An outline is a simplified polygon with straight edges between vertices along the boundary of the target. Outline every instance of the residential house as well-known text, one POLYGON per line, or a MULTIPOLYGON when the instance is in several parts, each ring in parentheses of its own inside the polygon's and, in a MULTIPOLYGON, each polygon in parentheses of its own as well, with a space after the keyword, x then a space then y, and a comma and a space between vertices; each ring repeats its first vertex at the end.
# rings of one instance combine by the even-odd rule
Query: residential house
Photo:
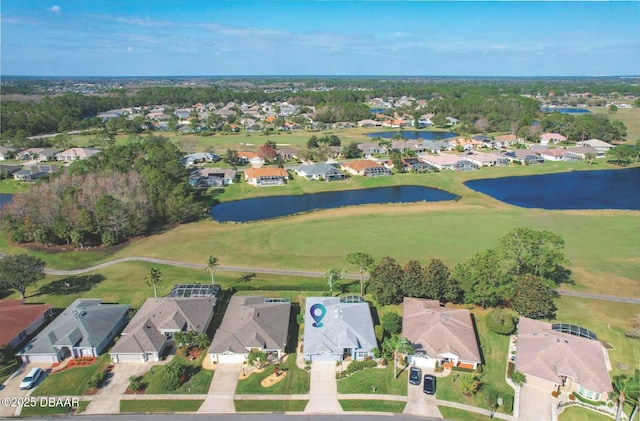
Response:
POLYGON ((515 369, 525 374, 527 378, 527 385, 551 392, 559 390, 576 393, 590 400, 599 401, 606 401, 612 389, 609 373, 611 369, 607 352, 595 334, 579 326, 559 323, 552 323, 520 317, 517 334, 517 347, 515 359, 515 369))
POLYGON ((250 151, 241 151, 237 153, 241 165, 245 165, 250 164, 254 167, 261 167, 264 163, 264 159, 258 156, 257 153, 250 151))
POLYGON ((209 297, 198 297, 180 298, 172 297, 148 298, 134 316, 123 331, 110 352, 111 360, 116 363, 121 362, 134 362, 159 361, 164 351, 171 347, 173 340, 173 336, 176 332, 191 331, 199 333, 206 333, 213 316, 216 302, 216 296, 209 297))
POLYGON ((324 163, 319 163, 317 164, 308 164, 293 168, 297 175, 302 176, 310 180, 322 180, 326 181, 341 180, 346 178, 346 176, 334 166, 324 163))
POLYGON ((373 349, 378 347, 375 335, 371 311, 368 303, 358 296, 348 296, 346 297, 307 297, 305 303, 304 326, 304 340, 303 344, 304 358, 312 362, 319 361, 341 361, 348 357, 357 360, 373 356, 373 349))
POLYGON ((220 326, 216 332, 209 350, 209 355, 213 363, 228 362, 240 363, 245 361, 252 350, 258 350, 268 353, 273 353, 279 359, 285 351, 287 340, 291 310, 291 304, 288 299, 273 299, 262 296, 236 296, 231 298, 220 326))
POLYGON ((594 148, 596 151, 596 158, 601 158, 605 157, 607 152, 616 146, 606 142, 598 139, 589 139, 589 140, 577 142, 577 146, 588 146, 594 148))
POLYGON ((358 127, 382 127, 382 122, 376 121, 378 120, 369 119, 365 119, 357 122, 358 127))
POLYGON ((23 343, 29 335, 33 333, 45 323, 51 319, 53 312, 51 305, 43 304, 24 304, 24 300, 17 299, 13 300, 0 300, 0 326, 3 326, 0 330, 0 347, 7 345, 16 348, 23 343))
POLYGON ((364 142, 357 145, 358 149, 362 151, 365 158, 369 158, 375 155, 383 154, 387 152, 386 146, 373 143, 369 142, 364 142))
POLYGON ((13 174, 14 179, 21 181, 28 182, 32 182, 36 181, 41 178, 45 177, 49 175, 57 172, 58 167, 54 165, 35 165, 31 166, 28 166, 23 169, 18 171, 13 174))
POLYGON ((55 155, 61 151, 51 148, 31 148, 17 153, 17 158, 23 160, 29 160, 34 159, 38 162, 45 162, 50 160, 55 159, 55 155))
POLYGON ((507 165, 508 161, 504 156, 499 154, 493 153, 474 152, 472 153, 468 153, 464 158, 476 164, 481 167, 486 166, 503 166, 507 165))
POLYGON ((220 159, 219 155, 211 153, 192 153, 181 158, 181 163, 187 167, 197 164, 202 163, 213 163, 219 161, 220 159))
POLYGON ((568 139, 566 137, 558 133, 543 133, 539 138, 541 146, 542 145, 556 144, 563 141, 565 141, 568 139))
POLYGON ((520 140, 517 135, 513 134, 506 134, 502 135, 496 136, 492 143, 492 147, 496 149, 507 148, 505 147, 511 146, 520 142, 520 140))
POLYGON ((403 301, 402 334, 413 344, 415 354, 410 357, 413 365, 429 368, 434 368, 438 365, 447 367, 456 366, 465 368, 474 369, 482 362, 480 350, 476 338, 476 334, 471 316, 468 309, 458 309, 442 307, 438 300, 431 300, 405 297, 403 301))
POLYGON ((247 183, 256 186, 266 186, 283 185, 287 182, 289 175, 286 169, 274 167, 264 167, 260 168, 249 168, 244 170, 244 176, 247 183))
POLYGON ((237 174, 236 170, 224 168, 201 168, 191 173, 189 180, 189 184, 197 188, 223 187, 234 183, 237 174))
POLYGON ((129 309, 129 305, 112 304, 103 304, 101 299, 77 299, 59 315, 47 326, 17 354, 25 363, 34 362, 43 362, 52 363, 59 362, 69 357, 96 357, 101 354, 126 323, 129 309))
POLYGON ((418 143, 414 146, 414 150, 419 153, 426 152, 436 154, 442 151, 449 150, 453 149, 449 143, 440 141, 430 140, 425 140, 425 141, 418 143))
POLYGON ((285 161, 294 160, 298 158, 299 150, 295 148, 281 148, 276 151, 276 156, 285 161))
POLYGON ((567 150, 565 149, 548 149, 539 152, 540 156, 544 159, 550 161, 564 161, 567 150))
POLYGON ((453 149, 460 147, 465 151, 471 151, 478 148, 483 147, 484 143, 471 138, 458 137, 447 142, 453 149))
POLYGON ((77 160, 86 159, 100 152, 100 150, 93 148, 71 148, 66 150, 55 155, 57 161, 70 162, 77 160))
MULTIPOLYGON (((403 165, 401 169, 398 169, 399 172, 403 172, 408 171, 418 173, 433 171, 435 167, 422 161, 418 158, 414 157, 401 158, 403 165)), ((394 169, 394 164, 390 159, 384 163, 384 166, 390 169, 394 169)))
POLYGON ((22 166, 21 165, 1 164, 0 165, 0 173, 3 177, 7 178, 12 175, 21 170, 22 166))
POLYGON ((585 159, 589 156, 595 158, 597 155, 597 151, 595 148, 588 146, 578 146, 574 147, 567 148, 567 151, 565 155, 565 160, 570 161, 577 161, 585 159))
POLYGON ((460 123, 459 119, 457 119, 453 117, 448 116, 447 118, 446 116, 447 124, 448 126, 452 126, 460 123))
POLYGON ((364 159, 366 160, 360 160, 344 163, 342 164, 340 169, 343 171, 346 171, 354 175, 371 176, 378 176, 391 175, 391 171, 387 168, 380 164, 374 161, 364 159))
POLYGON ((0 146, 0 161, 10 159, 10 157, 11 157, 16 154, 17 150, 16 148, 6 147, 4 147, 0 146))
POLYGON ((505 157, 512 162, 517 161, 524 164, 529 165, 533 164, 544 163, 544 158, 537 154, 529 150, 521 149, 514 150, 505 152, 505 157))

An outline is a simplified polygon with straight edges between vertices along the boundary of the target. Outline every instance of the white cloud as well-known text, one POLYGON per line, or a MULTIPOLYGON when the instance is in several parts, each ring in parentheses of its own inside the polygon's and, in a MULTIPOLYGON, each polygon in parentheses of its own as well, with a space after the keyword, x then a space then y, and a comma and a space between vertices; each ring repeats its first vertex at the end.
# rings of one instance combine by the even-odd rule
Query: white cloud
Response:
POLYGON ((57 5, 50 6, 52 7, 47 8, 47 11, 54 13, 59 13, 61 11, 61 7, 57 5))

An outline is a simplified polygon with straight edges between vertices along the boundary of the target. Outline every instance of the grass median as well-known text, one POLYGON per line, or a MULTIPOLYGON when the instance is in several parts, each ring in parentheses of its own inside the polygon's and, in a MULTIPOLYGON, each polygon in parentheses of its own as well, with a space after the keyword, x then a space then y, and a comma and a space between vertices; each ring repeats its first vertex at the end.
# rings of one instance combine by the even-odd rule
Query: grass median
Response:
POLYGON ((120 400, 120 413, 163 413, 186 412, 196 412, 200 407, 204 401, 202 400, 170 400, 164 399, 160 400, 120 400))
POLYGON ((234 401, 236 412, 303 412, 308 402, 307 400, 236 400, 234 401))
POLYGON ((348 412, 352 411, 381 412, 385 412, 397 414, 402 413, 406 404, 405 402, 374 400, 338 400, 343 410, 348 412))

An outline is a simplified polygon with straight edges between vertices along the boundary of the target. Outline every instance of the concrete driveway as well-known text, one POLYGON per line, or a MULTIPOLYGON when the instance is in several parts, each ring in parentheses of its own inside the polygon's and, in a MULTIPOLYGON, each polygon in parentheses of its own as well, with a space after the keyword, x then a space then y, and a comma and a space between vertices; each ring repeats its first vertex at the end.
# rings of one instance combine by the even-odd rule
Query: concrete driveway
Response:
MULTIPOLYGON (((23 365, 14 373, 13 377, 7 380, 0 391, 0 398, 15 398, 30 395, 37 385, 33 388, 29 390, 20 390, 19 386, 23 378, 32 368, 39 367, 46 371, 51 367, 51 363, 32 363, 23 365)), ((18 408, 14 406, 5 407, 4 405, 0 405, 0 417, 13 416, 18 408)), ((39 385, 46 376, 46 375, 45 374, 38 383, 39 385)))
POLYGON ((318 361, 311 364, 310 383, 310 398, 304 412, 312 414, 325 414, 342 413, 343 411, 339 403, 337 396, 336 362, 322 362, 318 361))
POLYGON ((403 412, 404 414, 423 417, 438 418, 444 418, 437 407, 435 395, 428 395, 423 392, 422 382, 420 385, 408 385, 407 398, 407 403, 403 412))
POLYGON ((151 368, 152 364, 146 363, 119 363, 115 365, 105 383, 95 396, 84 412, 86 414, 112 414, 119 413, 120 406, 119 403, 121 397, 125 392, 129 384, 129 378, 132 376, 140 376, 151 368))
POLYGON ((242 365, 241 363, 219 363, 216 368, 207 397, 197 412, 206 413, 235 413, 234 396, 242 365))
POLYGON ((520 388, 520 394, 519 421, 531 421, 552 420, 551 406, 552 402, 552 397, 549 391, 538 389, 526 384, 520 388))

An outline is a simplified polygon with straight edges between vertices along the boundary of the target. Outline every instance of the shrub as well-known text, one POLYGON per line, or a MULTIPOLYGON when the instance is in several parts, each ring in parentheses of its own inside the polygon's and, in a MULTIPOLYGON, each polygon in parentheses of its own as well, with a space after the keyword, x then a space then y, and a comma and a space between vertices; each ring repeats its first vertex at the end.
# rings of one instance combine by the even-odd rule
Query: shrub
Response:
POLYGON ((374 360, 362 360, 360 361, 354 361, 350 363, 346 371, 347 375, 349 375, 366 368, 374 368, 378 365, 376 361, 374 360))
POLYGON ((568 397, 570 401, 571 401, 575 400, 575 396, 572 392, 568 397))
POLYGON ((138 376, 131 376, 129 379, 129 389, 134 390, 134 391, 141 390, 142 388, 143 383, 141 382, 141 378, 138 376))
POLYGON ((452 371, 467 373, 475 373, 476 371, 476 370, 468 368, 459 367, 457 366, 453 366, 452 369, 452 371))
POLYGON ((509 311, 502 309, 495 309, 488 314, 486 319, 489 329, 493 332, 499 334, 505 335, 509 335, 514 332, 515 328, 515 323, 513 315, 509 311))
POLYGON ((482 374, 483 370, 483 366, 480 364, 476 367, 475 372, 478 375, 482 374))
POLYGON ((402 326, 402 318, 398 314, 394 313, 387 313, 382 317, 381 321, 381 325, 384 330, 390 334, 393 335, 400 333, 402 326))
POLYGON ((102 370, 92 375, 94 376, 91 376, 86 385, 90 388, 99 388, 102 384, 106 378, 106 372, 102 370))
POLYGON ((517 370, 512 373, 510 377, 514 384, 518 385, 516 386, 521 386, 525 384, 526 382, 526 378, 525 374, 517 370))
POLYGON ((558 391, 556 390, 555 390, 551 392, 552 397, 557 398, 559 395, 558 391))
POLYGON ((180 386, 180 381, 181 377, 186 375, 188 367, 184 362, 180 360, 175 359, 167 364, 162 368, 161 380, 162 388, 166 390, 172 391, 178 389, 180 386))
POLYGON ((373 348, 372 351, 374 355, 375 358, 378 359, 382 357, 382 353, 379 348, 373 348))

